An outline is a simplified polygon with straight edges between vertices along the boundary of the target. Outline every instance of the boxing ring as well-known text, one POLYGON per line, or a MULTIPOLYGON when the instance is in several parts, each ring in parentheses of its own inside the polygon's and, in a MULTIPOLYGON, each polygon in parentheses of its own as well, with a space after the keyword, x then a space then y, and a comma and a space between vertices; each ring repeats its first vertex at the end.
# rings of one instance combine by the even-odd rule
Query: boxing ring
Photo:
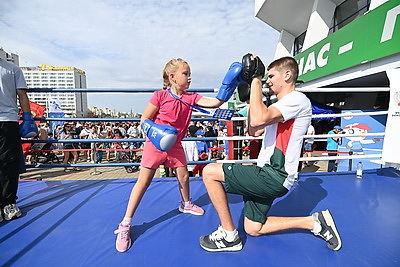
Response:
POLYGON ((247 236, 243 230, 242 205, 241 196, 228 195, 234 221, 237 225, 244 244, 243 251, 213 253, 204 251, 199 245, 199 237, 212 231, 218 225, 218 218, 200 178, 191 178, 191 193, 193 201, 205 209, 205 216, 193 216, 180 213, 177 209, 179 199, 176 180, 169 178, 155 178, 144 197, 135 216, 131 236, 133 243, 131 249, 122 254, 115 250, 115 236, 113 232, 124 213, 129 194, 135 180, 127 179, 79 181, 24 181, 20 183, 18 204, 24 215, 19 219, 2 223, 0 227, 0 265, 5 266, 111 266, 115 265, 142 266, 254 266, 267 264, 273 266, 397 266, 400 261, 400 195, 398 189, 400 185, 400 172, 390 168, 366 171, 362 180, 356 179, 354 172, 301 174, 298 184, 286 197, 276 200, 269 215, 286 216, 300 216, 328 208, 332 211, 342 239, 343 247, 338 251, 329 250, 324 241, 307 231, 298 230, 258 237, 247 236))
MULTIPOLYGON (((209 199, 201 177, 190 177, 191 196, 194 202, 205 210, 205 216, 195 216, 179 213, 178 208, 179 195, 176 178, 154 178, 135 215, 131 232, 132 246, 126 253, 120 253, 115 250, 115 230, 124 213, 131 189, 137 180, 123 177, 109 180, 31 181, 20 181, 17 204, 24 215, 20 219, 0 222, 0 266, 110 266, 114 265, 159 266, 253 266, 257 265, 290 266, 398 266, 400 259, 400 171, 393 168, 364 169, 363 179, 356 179, 354 170, 334 173, 300 173, 296 184, 287 195, 276 200, 269 214, 273 216, 302 216, 329 208, 334 216, 343 244, 342 250, 334 251, 327 248, 325 241, 304 230, 295 230, 258 237, 252 237, 245 234, 243 228, 242 197, 228 194, 232 215, 244 244, 243 250, 236 252, 225 252, 213 253, 205 251, 199 246, 199 236, 212 232, 218 225, 218 216, 209 199)), ((126 162, 101 164, 75 164, 83 167, 126 166, 126 162)), ((36 164, 28 168, 48 168, 66 166, 55 164, 36 164)), ((115 142, 121 140, 109 139, 96 139, 87 142, 115 142)), ((255 160, 231 160, 217 161, 251 163, 255 160)), ((219 140, 241 140, 246 137, 235 136, 219 140)), ((202 161, 189 164, 202 164, 216 161, 202 161)), ((349 158, 360 158, 360 155, 348 155, 349 158)), ((81 121, 93 119, 79 117, 81 121)), ((205 140, 216 140, 209 138, 201 138, 205 140)))

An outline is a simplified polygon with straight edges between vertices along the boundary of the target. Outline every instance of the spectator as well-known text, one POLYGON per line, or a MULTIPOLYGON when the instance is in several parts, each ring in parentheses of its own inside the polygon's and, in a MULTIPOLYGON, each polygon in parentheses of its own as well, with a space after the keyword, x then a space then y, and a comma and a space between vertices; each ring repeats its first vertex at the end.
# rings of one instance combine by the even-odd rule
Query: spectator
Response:
MULTIPOLYGON (((215 137, 217 136, 217 132, 215 131, 214 130, 212 126, 210 125, 206 127, 206 131, 205 132, 204 137, 215 137)), ((208 146, 208 148, 214 147, 213 146, 213 141, 211 140, 207 141, 206 142, 208 146)))
MULTIPOLYGON (((182 144, 186 157, 187 161, 198 161, 198 150, 197 148, 196 141, 183 141, 182 144)), ((189 177, 193 177, 194 175, 193 171, 194 169, 194 165, 188 165, 187 168, 189 173, 189 177)), ((188 130, 187 137, 192 137, 194 136, 190 136, 190 132, 188 130)))
MULTIPOLYGON (((127 132, 127 133, 129 136, 129 138, 139 138, 140 136, 140 129, 138 127, 139 124, 137 123, 135 123, 131 125, 127 132)), ((136 141, 138 142, 133 142, 133 146, 136 150, 136 148, 140 148, 141 144, 141 142, 136 141)))
MULTIPOLYGON (((73 143, 64 143, 63 147, 64 151, 63 150, 64 154, 63 164, 68 164, 70 153, 73 157, 73 163, 77 165, 78 157, 77 151, 75 151, 76 147, 73 143)), ((61 140, 66 140, 73 139, 73 131, 71 131, 71 125, 68 123, 66 123, 63 128, 59 136, 60 141, 61 140)), ((63 172, 67 172, 72 171, 66 167, 65 167, 63 172)), ((78 172, 80 169, 76 167, 75 167, 71 169, 78 172)))
MULTIPOLYGON (((341 144, 341 138, 339 137, 328 137, 327 140, 327 145, 326 150, 328 151, 328 155, 331 156, 337 156, 337 152, 339 147, 339 144, 341 144)), ((330 172, 335 172, 337 171, 337 167, 336 160, 329 160, 328 162, 328 166, 327 171, 330 172)), ((332 130, 328 132, 328 136, 329 135, 339 134, 342 133, 342 129, 340 126, 336 125, 337 126, 334 126, 332 130)))
MULTIPOLYGON (((203 140, 197 140, 196 142, 198 154, 198 157, 199 161, 204 161, 208 159, 209 157, 209 149, 207 143, 203 140)), ((194 167, 193 173, 196 177, 197 173, 200 176, 202 176, 202 172, 206 164, 199 164, 194 167)), ((204 133, 205 134, 203 130, 198 130, 196 133, 197 137, 204 137, 204 133)))
MULTIPOLYGON (((118 163, 121 159, 121 156, 122 154, 120 149, 122 149, 122 143, 118 142, 114 142, 113 145, 114 150, 115 148, 115 159, 118 163)), ((113 139, 123 139, 123 137, 119 129, 115 129, 114 131, 114 135, 113 139)))
MULTIPOLYGON (((90 143, 91 149, 92 149, 91 154, 91 162, 93 163, 97 163, 101 162, 101 157, 103 156, 103 152, 101 151, 97 151, 96 148, 99 147, 100 143, 90 143), (100 157, 100 161, 99 159, 100 157)), ((91 127, 91 131, 88 137, 88 139, 99 139, 98 128, 98 127, 94 125, 91 127)))
MULTIPOLYGON (((313 146, 314 142, 314 138, 306 138, 304 142, 304 152, 305 150, 304 156, 307 157, 312 157, 313 146)), ((308 125, 307 135, 313 135, 315 134, 315 130, 311 122, 310 121, 309 127, 308 125)), ((310 165, 310 161, 306 160, 308 161, 304 161, 303 167, 309 167, 310 165)))
MULTIPOLYGON (((89 149, 91 148, 91 144, 89 143, 81 143, 81 147, 83 150, 84 159, 85 159, 88 161, 92 160, 91 159, 91 152, 89 149)), ((91 131, 89 125, 86 123, 84 123, 83 128, 80 133, 80 135, 79 133, 80 139, 84 139, 85 140, 89 138, 89 135, 91 131)))
POLYGON ((194 121, 190 121, 188 129, 190 136, 194 136, 192 137, 196 136, 196 133, 198 129, 198 127, 196 126, 194 121))

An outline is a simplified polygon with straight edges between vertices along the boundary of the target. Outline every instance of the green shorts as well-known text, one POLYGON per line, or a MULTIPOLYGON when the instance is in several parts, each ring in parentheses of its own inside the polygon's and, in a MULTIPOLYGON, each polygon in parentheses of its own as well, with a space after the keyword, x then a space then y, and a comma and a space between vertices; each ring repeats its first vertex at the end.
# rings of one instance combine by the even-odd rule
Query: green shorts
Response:
POLYGON ((272 168, 270 165, 266 165, 262 168, 254 165, 243 165, 230 163, 226 163, 222 165, 225 177, 225 186, 226 192, 234 194, 242 195, 245 203, 244 212, 244 216, 253 221, 265 224, 267 214, 275 199, 284 195, 289 191, 283 186, 286 176, 272 168))

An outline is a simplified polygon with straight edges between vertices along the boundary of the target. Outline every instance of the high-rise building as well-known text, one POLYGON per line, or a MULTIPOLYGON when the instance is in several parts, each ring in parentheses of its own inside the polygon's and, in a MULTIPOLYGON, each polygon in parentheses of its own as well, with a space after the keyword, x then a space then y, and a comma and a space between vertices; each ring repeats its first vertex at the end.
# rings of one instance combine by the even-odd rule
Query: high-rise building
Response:
MULTIPOLYGON (((21 67, 27 83, 28 88, 87 88, 85 71, 79 69, 74 67, 53 66, 51 65, 41 64, 40 66, 30 67, 21 67)), ((44 92, 33 92, 28 93, 30 100, 39 104, 46 106, 48 111, 49 99, 55 99, 61 101, 61 107, 67 117, 84 117, 87 113, 88 109, 87 98, 87 93, 73 92, 50 92, 52 93, 44 92)))
POLYGON ((15 54, 11 53, 7 53, 7 52, 3 50, 4 49, 0 47, 0 58, 7 61, 11 62, 16 65, 19 66, 19 56, 15 54))

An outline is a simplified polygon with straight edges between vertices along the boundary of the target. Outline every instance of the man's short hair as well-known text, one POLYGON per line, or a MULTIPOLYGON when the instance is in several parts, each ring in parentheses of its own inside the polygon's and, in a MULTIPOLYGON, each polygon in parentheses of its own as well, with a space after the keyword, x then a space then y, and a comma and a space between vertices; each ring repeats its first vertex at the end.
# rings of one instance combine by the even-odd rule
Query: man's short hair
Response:
POLYGON ((292 57, 282 57, 270 63, 267 69, 268 70, 275 68, 279 71, 283 70, 287 70, 287 69, 291 71, 293 75, 293 82, 296 82, 298 78, 299 69, 296 60, 292 57))

